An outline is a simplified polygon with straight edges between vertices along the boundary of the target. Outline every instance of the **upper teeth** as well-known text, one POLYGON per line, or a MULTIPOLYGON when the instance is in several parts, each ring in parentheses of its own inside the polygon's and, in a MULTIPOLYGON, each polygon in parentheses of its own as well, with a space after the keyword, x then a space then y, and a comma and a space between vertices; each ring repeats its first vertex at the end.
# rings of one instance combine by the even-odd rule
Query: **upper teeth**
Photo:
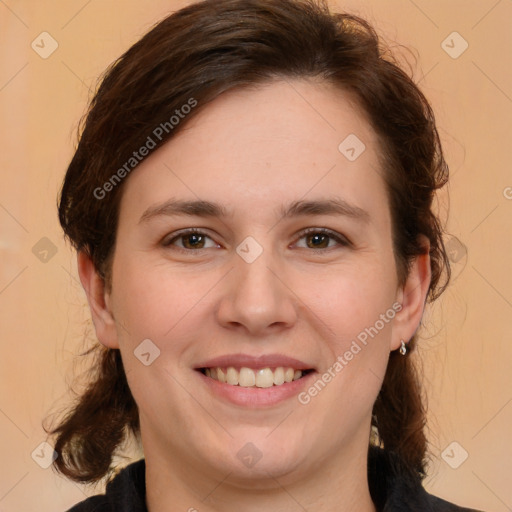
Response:
POLYGON ((208 376, 222 383, 226 383, 232 385, 238 385, 242 387, 253 387, 266 388, 275 385, 280 385, 286 382, 291 382, 302 377, 303 372, 300 370, 295 370, 291 368, 278 367, 274 369, 269 368, 257 369, 253 369, 245 367, 241 367, 239 371, 233 367, 224 368, 216 367, 214 368, 206 368, 204 373, 208 376))

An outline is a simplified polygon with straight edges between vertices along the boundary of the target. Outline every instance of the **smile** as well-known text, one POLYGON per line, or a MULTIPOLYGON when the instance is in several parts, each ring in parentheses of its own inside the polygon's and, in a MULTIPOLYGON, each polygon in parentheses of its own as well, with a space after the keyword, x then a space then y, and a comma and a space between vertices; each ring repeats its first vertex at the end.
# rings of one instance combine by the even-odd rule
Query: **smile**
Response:
POLYGON ((247 367, 236 368, 231 366, 226 368, 219 367, 201 368, 200 370, 204 375, 221 383, 248 388, 252 387, 265 388, 282 385, 300 379, 312 370, 298 370, 291 367, 280 367, 270 368, 270 367, 254 369, 247 367))

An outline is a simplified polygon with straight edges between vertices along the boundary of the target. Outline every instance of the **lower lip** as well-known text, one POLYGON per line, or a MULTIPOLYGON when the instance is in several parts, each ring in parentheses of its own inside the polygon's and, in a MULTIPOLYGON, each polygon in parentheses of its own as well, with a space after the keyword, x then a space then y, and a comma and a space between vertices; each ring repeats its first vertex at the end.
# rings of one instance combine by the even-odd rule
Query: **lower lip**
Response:
POLYGON ((222 383, 205 375, 199 371, 195 371, 208 387, 214 395, 218 396, 234 404, 249 407, 261 407, 274 405, 297 395, 307 386, 316 373, 312 371, 300 379, 280 385, 266 388, 250 387, 243 387, 222 383))

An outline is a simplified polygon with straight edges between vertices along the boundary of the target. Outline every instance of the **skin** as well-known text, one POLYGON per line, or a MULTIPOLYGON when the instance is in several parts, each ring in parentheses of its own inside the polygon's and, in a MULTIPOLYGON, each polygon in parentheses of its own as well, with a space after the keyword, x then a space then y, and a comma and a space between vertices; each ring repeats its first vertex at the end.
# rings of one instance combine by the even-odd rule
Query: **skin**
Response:
POLYGON ((372 407, 381 386, 390 352, 412 337, 420 322, 430 279, 429 252, 414 259, 406 284, 399 286, 392 244, 390 211, 379 160, 380 146, 373 130, 349 94, 319 81, 277 81, 247 90, 234 90, 221 95, 195 116, 171 141, 145 159, 124 183, 110 293, 85 254, 78 255, 80 277, 87 294, 98 339, 105 347, 120 348, 128 380, 140 412, 142 442, 146 460, 147 502, 150 512, 169 510, 230 511, 376 511, 367 488, 366 462, 372 407), (322 374, 349 348, 359 333, 376 322, 395 302, 402 304, 402 310, 305 406, 294 397, 268 407, 233 406, 207 390, 194 369, 200 361, 225 354, 284 354, 305 361, 322 374), (342 199, 368 212, 368 222, 341 215, 305 215, 283 218, 277 209, 296 200, 342 199), (171 199, 194 200, 198 198, 221 204, 233 215, 224 217, 172 216, 161 215, 140 223, 141 216, 149 208, 171 199), (364 143, 367 149, 351 163, 337 147, 352 132, 364 143), (142 364, 132 352, 147 337, 160 349, 160 355, 149 367, 142 364), (253 263, 246 263, 235 250, 248 235, 254 238, 264 251, 253 263), (201 252, 194 248, 194 240, 179 238, 165 247, 172 234, 186 228, 199 228, 207 235, 201 252), (261 459, 251 468, 242 464, 236 453, 249 441, 261 452, 261 459), (350 245, 340 245, 335 239, 301 235, 305 228, 327 228, 349 239, 350 245))

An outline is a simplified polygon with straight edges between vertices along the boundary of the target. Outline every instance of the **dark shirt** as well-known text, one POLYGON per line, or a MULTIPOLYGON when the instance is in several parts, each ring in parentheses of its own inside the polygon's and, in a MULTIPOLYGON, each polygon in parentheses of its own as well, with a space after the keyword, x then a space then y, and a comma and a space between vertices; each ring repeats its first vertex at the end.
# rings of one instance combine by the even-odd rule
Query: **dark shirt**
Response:
MULTIPOLYGON (((396 455, 375 447, 370 447, 368 458, 368 477, 370 492, 378 512, 480 512, 473 509, 463 508, 431 495, 425 491, 418 475, 408 470, 404 464, 396 455)), ((107 486, 105 495, 91 497, 71 508, 68 512, 147 512, 145 500, 146 496, 145 481, 145 460, 141 459, 124 468, 107 486)))

